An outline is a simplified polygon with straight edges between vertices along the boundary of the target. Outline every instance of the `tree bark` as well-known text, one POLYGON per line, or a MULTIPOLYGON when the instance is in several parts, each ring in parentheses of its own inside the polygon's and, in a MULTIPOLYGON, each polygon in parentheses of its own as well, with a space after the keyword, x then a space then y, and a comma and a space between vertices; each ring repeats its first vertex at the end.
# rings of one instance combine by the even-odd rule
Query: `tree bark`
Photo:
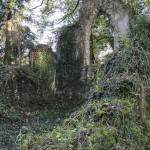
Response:
POLYGON ((13 29, 13 25, 12 14, 11 10, 8 8, 8 12, 6 26, 6 33, 5 31, 6 35, 5 48, 4 63, 6 64, 10 64, 11 62, 12 47, 11 42, 12 37, 11 34, 13 29))

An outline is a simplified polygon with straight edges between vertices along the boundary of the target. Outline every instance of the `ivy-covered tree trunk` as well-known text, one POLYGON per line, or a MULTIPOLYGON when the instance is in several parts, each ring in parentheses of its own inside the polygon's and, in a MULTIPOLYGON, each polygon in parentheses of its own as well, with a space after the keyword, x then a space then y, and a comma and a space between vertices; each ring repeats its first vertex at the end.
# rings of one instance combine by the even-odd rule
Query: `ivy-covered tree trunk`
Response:
POLYGON ((94 24, 94 20, 95 20, 98 13, 97 1, 92 1, 83 0, 82 2, 82 6, 80 10, 79 22, 81 30, 80 40, 81 42, 80 46, 83 51, 83 64, 84 66, 88 66, 91 65, 92 61, 92 59, 91 42, 92 25, 94 24))
POLYGON ((8 12, 6 26, 6 35, 5 48, 4 63, 6 64, 10 64, 11 62, 12 47, 11 42, 12 44, 11 39, 12 39, 11 35, 13 28, 12 14, 11 10, 7 9, 10 10, 8 12))

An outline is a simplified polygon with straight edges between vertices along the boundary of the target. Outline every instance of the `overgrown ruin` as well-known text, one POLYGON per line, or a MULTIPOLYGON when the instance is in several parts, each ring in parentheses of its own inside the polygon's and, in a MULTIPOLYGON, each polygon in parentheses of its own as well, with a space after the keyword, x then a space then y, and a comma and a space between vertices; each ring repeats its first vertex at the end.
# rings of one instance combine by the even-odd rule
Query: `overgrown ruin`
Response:
POLYGON ((89 76, 90 72, 90 67, 92 63, 92 57, 91 40, 90 42, 92 26, 94 22, 98 15, 102 15, 103 14, 107 16, 110 20, 111 24, 113 28, 114 45, 114 49, 118 49, 119 47, 119 41, 124 38, 127 34, 129 29, 130 20, 131 18, 129 8, 120 0, 83 0, 81 6, 79 13, 79 17, 78 22, 74 24, 63 28, 59 36, 57 49, 58 59, 56 75, 56 83, 57 92, 60 93, 66 93, 64 94, 73 93, 77 93, 78 90, 84 89, 85 79, 89 76))

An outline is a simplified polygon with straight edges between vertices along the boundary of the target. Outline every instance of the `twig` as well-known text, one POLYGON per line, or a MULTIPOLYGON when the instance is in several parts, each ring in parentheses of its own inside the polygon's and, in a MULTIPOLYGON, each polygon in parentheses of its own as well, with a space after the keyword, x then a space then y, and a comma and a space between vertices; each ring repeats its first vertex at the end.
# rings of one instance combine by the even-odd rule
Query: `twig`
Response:
POLYGON ((70 13, 66 15, 58 22, 56 23, 58 24, 62 22, 68 17, 72 15, 76 10, 79 5, 80 1, 81 0, 78 0, 75 7, 70 13))
POLYGON ((30 9, 31 10, 35 9, 42 6, 44 2, 44 0, 42 0, 41 4, 30 9))

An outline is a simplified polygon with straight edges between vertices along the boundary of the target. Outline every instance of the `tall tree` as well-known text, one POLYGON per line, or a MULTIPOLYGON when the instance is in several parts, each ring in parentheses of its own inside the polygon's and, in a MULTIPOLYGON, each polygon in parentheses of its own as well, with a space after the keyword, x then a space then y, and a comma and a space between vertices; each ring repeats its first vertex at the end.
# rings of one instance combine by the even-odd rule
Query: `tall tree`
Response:
POLYGON ((14 27, 13 18, 14 14, 18 11, 23 7, 23 3, 29 1, 27 0, 10 0, 6 1, 3 5, 5 15, 4 18, 5 16, 7 17, 3 19, 6 23, 5 22, 6 26, 6 29, 5 33, 6 35, 5 48, 4 63, 6 64, 10 64, 11 62, 11 58, 12 60, 11 55, 13 50, 12 43, 12 32, 14 31, 14 27))

